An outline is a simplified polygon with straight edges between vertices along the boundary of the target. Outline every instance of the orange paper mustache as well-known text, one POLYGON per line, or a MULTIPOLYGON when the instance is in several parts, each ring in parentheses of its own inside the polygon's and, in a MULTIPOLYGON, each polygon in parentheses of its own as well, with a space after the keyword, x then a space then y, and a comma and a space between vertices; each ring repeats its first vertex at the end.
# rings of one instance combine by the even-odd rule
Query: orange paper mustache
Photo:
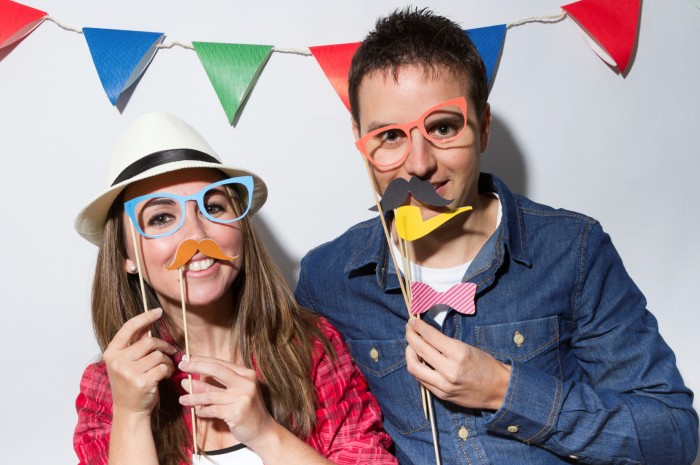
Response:
POLYGON ((199 251, 209 257, 221 260, 233 260, 238 257, 232 257, 225 254, 214 240, 206 238, 199 241, 192 239, 186 239, 179 245, 176 251, 174 260, 170 264, 165 267, 169 270, 174 270, 183 266, 199 251))

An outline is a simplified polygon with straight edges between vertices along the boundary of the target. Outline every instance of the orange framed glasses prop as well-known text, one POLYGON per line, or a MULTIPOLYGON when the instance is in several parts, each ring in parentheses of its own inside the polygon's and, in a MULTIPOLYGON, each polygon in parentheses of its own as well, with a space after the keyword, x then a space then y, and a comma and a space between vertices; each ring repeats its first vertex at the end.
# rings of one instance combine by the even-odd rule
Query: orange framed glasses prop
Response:
POLYGON ((416 120, 402 124, 389 125, 371 131, 356 141, 356 147, 379 171, 385 171, 397 168, 404 163, 412 148, 411 130, 416 127, 427 140, 439 147, 446 148, 458 142, 459 137, 463 135, 467 125, 467 101, 463 96, 437 104, 426 111, 416 120))

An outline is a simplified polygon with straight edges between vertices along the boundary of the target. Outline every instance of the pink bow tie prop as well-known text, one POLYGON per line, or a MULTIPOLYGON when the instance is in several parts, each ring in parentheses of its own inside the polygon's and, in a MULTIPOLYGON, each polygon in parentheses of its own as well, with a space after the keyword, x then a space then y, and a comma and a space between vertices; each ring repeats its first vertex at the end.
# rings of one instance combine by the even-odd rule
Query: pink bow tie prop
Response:
POLYGON ((445 292, 438 292, 432 289, 429 285, 419 282, 413 282, 411 285, 411 308, 410 310, 412 314, 421 314, 436 305, 441 304, 445 304, 462 314, 469 315, 475 313, 475 307, 474 298, 477 286, 473 283, 460 283, 453 286, 445 292))

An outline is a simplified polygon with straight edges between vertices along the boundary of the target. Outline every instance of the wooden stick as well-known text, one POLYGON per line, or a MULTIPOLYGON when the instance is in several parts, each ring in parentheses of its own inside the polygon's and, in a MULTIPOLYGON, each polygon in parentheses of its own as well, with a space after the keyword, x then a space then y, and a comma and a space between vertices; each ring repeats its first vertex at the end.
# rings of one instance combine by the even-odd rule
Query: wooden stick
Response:
MULTIPOLYGON (((408 241, 407 241, 399 236, 398 243, 399 241, 399 251, 401 255, 403 264, 404 274, 407 280, 407 284, 409 307, 412 303, 412 294, 411 287, 413 282, 413 278, 411 266, 411 260, 408 241)), ((425 418, 430 419, 427 407, 427 391, 424 385, 420 384, 421 397, 423 410, 425 418)), ((409 318, 418 318, 420 316, 409 313, 409 318)))
MULTIPOLYGON (((441 465, 437 436, 436 424, 432 406, 432 397, 430 392, 425 386, 421 384, 421 391, 424 411, 431 424, 431 429, 436 460, 436 465, 441 465), (426 408, 427 404, 427 413, 425 412, 426 408)), ((412 302, 412 297, 411 286, 413 282, 413 278, 411 266, 412 259, 410 246, 407 241, 403 240, 407 264, 407 269, 409 296, 409 303, 412 302)), ((412 317, 421 319, 420 315, 412 315, 412 317)), ((403 239, 399 239, 401 243, 403 239)))
POLYGON ((427 398, 427 402, 430 419, 431 424, 431 428, 433 440, 435 456, 436 460, 436 465, 441 465, 441 461, 439 452, 438 441, 436 433, 435 417, 434 416, 432 406, 432 400, 430 392, 426 390, 427 398))
MULTIPOLYGON (((413 280, 410 251, 408 241, 402 238, 399 238, 400 252, 404 261, 404 273, 407 277, 407 285, 410 305, 412 302, 412 293, 411 291, 413 280)), ((428 409, 429 392, 422 383, 420 385, 422 405, 425 418, 430 420, 430 413, 428 409)), ((410 318, 420 318, 420 315, 411 314, 410 318)))
POLYGON ((381 222, 391 257, 397 274, 397 278, 402 292, 408 314, 410 318, 410 304, 409 304, 407 291, 401 277, 398 263, 393 251, 391 236, 388 229, 377 193, 377 188, 369 167, 369 163, 363 155, 364 163, 369 180, 372 186, 372 190, 374 198, 379 214, 381 222))
MULTIPOLYGON (((181 266, 179 269, 180 290, 182 314, 184 332, 185 346, 185 352, 188 362, 190 359, 189 342, 187 324, 186 309, 184 285, 183 274, 183 269, 181 266)), ((195 408, 191 407, 191 418, 192 426, 193 444, 194 454, 198 456, 197 434, 195 408)), ((192 375, 188 373, 189 386, 190 390, 190 394, 193 394, 193 382, 192 375)))
MULTIPOLYGON (((136 236, 135 228, 133 223, 130 217, 130 225, 132 241, 134 249, 134 254, 135 256, 140 287, 143 304, 143 308, 144 312, 150 311, 147 306, 147 302, 144 283, 140 260, 140 248, 137 241, 136 236)), ((150 337, 152 337, 152 332, 149 326, 148 335, 150 337)))
MULTIPOLYGON (((391 257, 397 274, 397 278, 402 292, 409 318, 414 317, 410 311, 410 281, 405 285, 401 276, 397 260, 393 251, 391 236, 388 229, 377 193, 378 189, 370 170, 369 163, 363 155, 363 159, 366 169, 367 175, 372 187, 372 191, 379 215, 391 257)), ((433 416, 430 393, 424 385, 420 384, 424 413, 430 421, 434 447, 436 458, 436 465, 441 465, 439 454, 439 449, 437 439, 435 420, 433 416), (426 403, 428 408, 426 410, 426 403)), ((404 276, 411 277, 410 262, 409 258, 408 266, 404 266, 404 276)), ((403 260, 408 254, 407 248, 405 253, 401 252, 401 246, 402 240, 399 236, 399 250, 403 260)))

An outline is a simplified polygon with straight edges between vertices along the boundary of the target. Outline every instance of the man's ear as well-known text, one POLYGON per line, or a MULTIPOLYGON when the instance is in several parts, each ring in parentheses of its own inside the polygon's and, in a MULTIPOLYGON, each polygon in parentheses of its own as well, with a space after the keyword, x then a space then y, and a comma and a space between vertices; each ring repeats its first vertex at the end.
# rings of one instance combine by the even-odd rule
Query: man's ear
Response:
POLYGON ((486 103, 481 119, 480 124, 480 149, 482 154, 487 148, 490 134, 490 130, 492 119, 490 109, 490 104, 486 103))

